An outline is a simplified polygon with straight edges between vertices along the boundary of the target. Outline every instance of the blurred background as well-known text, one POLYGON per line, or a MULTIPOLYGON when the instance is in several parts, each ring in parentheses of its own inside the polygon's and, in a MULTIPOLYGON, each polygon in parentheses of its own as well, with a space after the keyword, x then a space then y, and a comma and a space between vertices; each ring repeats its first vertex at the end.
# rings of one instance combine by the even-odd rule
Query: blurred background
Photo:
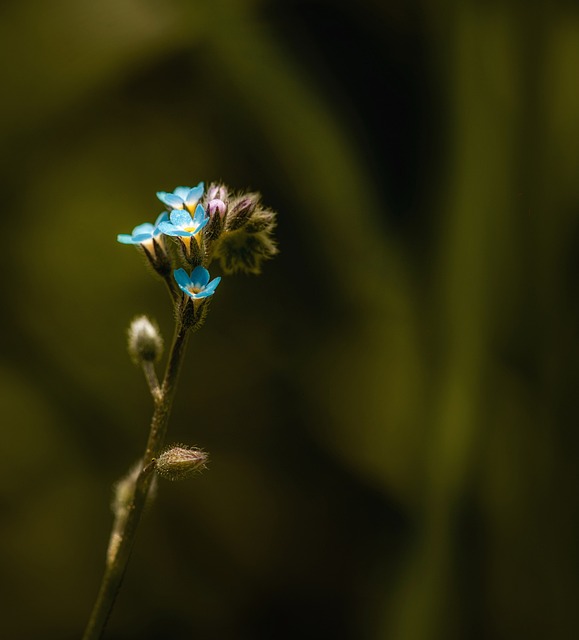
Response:
POLYGON ((465 638, 573 638, 579 635, 579 437, 577 432, 579 217, 579 12, 575 2, 527 3, 519 1, 368 0, 346 3, 317 0, 29 0, 5 1, 0 10, 0 153, 3 211, 0 401, 2 428, 0 478, 0 601, 2 638, 80 638, 98 589, 111 522, 111 487, 142 454, 152 407, 143 377, 125 352, 126 327, 135 314, 150 313, 170 341, 173 315, 165 292, 133 248, 117 244, 115 236, 159 215, 155 191, 221 179, 234 189, 259 189, 267 205, 279 212, 279 254, 258 277, 224 277, 205 326, 190 342, 168 440, 201 446, 211 453, 210 470, 190 482, 159 485, 158 498, 144 520, 106 638, 253 640, 254 639, 419 640, 465 638))

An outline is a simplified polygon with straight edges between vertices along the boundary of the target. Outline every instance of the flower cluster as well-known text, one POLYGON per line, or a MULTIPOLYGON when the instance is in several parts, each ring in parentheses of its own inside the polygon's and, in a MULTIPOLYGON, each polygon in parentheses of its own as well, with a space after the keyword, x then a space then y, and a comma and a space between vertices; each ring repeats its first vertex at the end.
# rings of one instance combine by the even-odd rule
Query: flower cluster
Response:
POLYGON ((211 217, 205 235, 210 241, 211 256, 219 260, 221 268, 226 275, 238 272, 256 274, 260 274, 262 262, 273 257, 278 251, 272 235, 276 225, 275 212, 262 206, 260 194, 255 192, 231 194, 225 185, 214 183, 209 187, 204 199, 204 203, 211 217))
POLYGON ((134 245, 141 249, 156 272, 168 281, 172 287, 176 284, 186 299, 198 304, 213 295, 221 278, 211 280, 207 268, 216 259, 225 275, 240 272, 256 274, 260 272, 263 261, 272 257, 278 252, 272 236, 275 225, 275 213, 262 206, 259 193, 232 194, 224 184, 212 183, 206 191, 204 183, 200 182, 196 187, 178 186, 172 192, 158 191, 157 196, 166 209, 159 215, 154 223, 143 223, 134 228, 131 234, 120 234, 117 238, 120 243, 134 245), (183 267, 189 267, 190 276, 183 267), (172 270, 174 283, 170 278, 172 270))

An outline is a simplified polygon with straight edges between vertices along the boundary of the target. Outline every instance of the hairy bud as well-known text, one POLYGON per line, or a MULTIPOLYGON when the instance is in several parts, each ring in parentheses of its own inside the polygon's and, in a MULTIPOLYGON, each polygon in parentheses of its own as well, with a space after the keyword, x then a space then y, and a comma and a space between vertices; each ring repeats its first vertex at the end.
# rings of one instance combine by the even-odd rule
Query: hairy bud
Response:
POLYGON ((132 321, 128 331, 128 346, 129 354, 138 365, 144 362, 153 362, 159 359, 163 350, 163 340, 156 325, 143 315, 137 317, 132 321))
POLYGON ((158 474, 167 479, 172 481, 184 479, 205 468, 208 457, 205 452, 197 448, 189 447, 182 445, 170 447, 157 458, 156 469, 158 474))
POLYGON ((214 199, 209 202, 207 206, 207 210, 210 216, 211 217, 217 214, 222 218, 225 216, 227 210, 227 206, 223 200, 219 199, 214 199))
POLYGON ((234 231, 244 226, 251 217, 259 203, 260 199, 260 195, 257 193, 248 193, 240 196, 232 202, 230 204, 227 219, 227 230, 234 231))
POLYGON ((228 188, 223 184, 215 183, 211 183, 207 191, 206 196, 206 200, 209 201, 214 199, 218 199, 226 203, 228 202, 229 196, 228 188))
POLYGON ((215 200, 211 202, 208 210, 210 215, 210 220, 204 230, 204 238, 208 255, 210 255, 213 243, 218 239, 222 232, 224 224, 224 218, 226 211, 225 206, 221 200, 215 200), (223 207, 216 205, 213 207, 212 203, 221 203, 223 207))

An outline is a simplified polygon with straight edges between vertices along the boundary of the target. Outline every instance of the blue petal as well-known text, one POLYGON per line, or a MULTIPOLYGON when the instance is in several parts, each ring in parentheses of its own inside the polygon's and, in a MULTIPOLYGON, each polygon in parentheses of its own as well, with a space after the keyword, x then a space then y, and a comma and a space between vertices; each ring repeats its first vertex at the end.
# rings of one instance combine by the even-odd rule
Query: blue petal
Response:
POLYGON ((126 234, 119 234, 117 237, 117 241, 124 244, 135 244, 132 235, 126 234))
POLYGON ((163 204, 166 204, 164 200, 164 199, 168 194, 167 192, 163 191, 157 191, 156 194, 157 198, 163 202, 163 204))
POLYGON ((183 288, 189 286, 191 283, 190 279, 186 271, 182 268, 174 271, 174 278, 178 285, 183 288))
POLYGON ((211 281, 203 290, 203 292, 206 296, 211 295, 213 294, 219 284, 221 280, 221 277, 217 277, 211 281))
POLYGON ((154 224, 156 228, 161 222, 169 220, 169 216, 168 212, 164 211, 157 217, 157 218, 154 224))
POLYGON ((183 199, 171 193, 161 192, 157 192, 157 197, 168 207, 174 209, 179 209, 183 208, 184 204, 183 199))
POLYGON ((173 231, 177 230, 175 226, 170 222, 166 221, 162 221, 158 226, 158 230, 162 233, 170 235, 173 235, 173 231))
POLYGON ((172 223, 164 221, 166 222, 161 222, 158 228, 160 232, 166 235, 171 236, 190 237, 194 235, 190 232, 188 232, 176 227, 172 223))
POLYGON ((201 204, 197 204, 196 208, 194 213, 193 220, 196 225, 202 222, 206 217, 206 215, 205 210, 201 204))
POLYGON ((188 211, 180 209, 174 209, 170 214, 170 219, 172 224, 178 227, 188 227, 193 226, 193 221, 188 211))
POLYGON ((133 236, 147 234, 151 236, 154 230, 154 226, 150 223, 144 223, 139 225, 134 228, 132 232, 133 236))
POLYGON ((201 230, 207 225, 211 218, 207 217, 203 219, 197 227, 195 231, 195 233, 197 233, 201 230))
POLYGON ((190 207, 194 205, 202 198, 204 191, 204 183, 200 182, 197 186, 190 189, 184 199, 187 206, 190 207))
POLYGON ((134 244, 138 244, 149 241, 152 239, 152 235, 149 233, 145 234, 133 234, 132 239, 134 244))
POLYGON ((174 189, 173 194, 177 196, 183 200, 184 201, 186 201, 187 194, 188 194, 191 188, 186 186, 179 186, 174 189))
POLYGON ((204 288, 209 281, 210 276, 208 270, 201 266, 197 266, 191 273, 190 281, 193 283, 196 288, 204 288))

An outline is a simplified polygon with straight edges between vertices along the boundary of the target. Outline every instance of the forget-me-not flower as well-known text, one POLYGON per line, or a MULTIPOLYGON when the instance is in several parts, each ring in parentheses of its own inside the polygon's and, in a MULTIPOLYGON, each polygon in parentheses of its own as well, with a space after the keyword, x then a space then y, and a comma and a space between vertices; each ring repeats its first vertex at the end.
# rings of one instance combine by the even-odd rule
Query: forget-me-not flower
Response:
POLYGON ((188 276, 186 271, 182 268, 174 271, 174 277, 179 287, 183 292, 194 300, 206 298, 213 295, 222 277, 216 277, 209 283, 210 275, 208 270, 201 266, 197 266, 188 276))
POLYGON ((209 217, 206 214, 205 210, 202 205, 197 204, 192 218, 189 211, 185 209, 173 209, 169 215, 169 221, 165 220, 159 224, 159 229, 163 234, 172 236, 189 237, 193 237, 203 229, 209 221, 209 217))
POLYGON ((163 233, 159 226, 168 220, 169 216, 167 212, 164 212, 159 215, 154 224, 148 223, 144 223, 135 227, 132 232, 132 234, 119 234, 117 237, 118 242, 123 244, 146 245, 148 249, 152 248, 153 241, 163 233))
POLYGON ((183 186, 176 187, 172 193, 161 191, 157 192, 157 197, 166 205, 169 210, 174 209, 184 209, 192 213, 195 211, 197 205, 203 196, 205 183, 201 182, 194 188, 183 186))

